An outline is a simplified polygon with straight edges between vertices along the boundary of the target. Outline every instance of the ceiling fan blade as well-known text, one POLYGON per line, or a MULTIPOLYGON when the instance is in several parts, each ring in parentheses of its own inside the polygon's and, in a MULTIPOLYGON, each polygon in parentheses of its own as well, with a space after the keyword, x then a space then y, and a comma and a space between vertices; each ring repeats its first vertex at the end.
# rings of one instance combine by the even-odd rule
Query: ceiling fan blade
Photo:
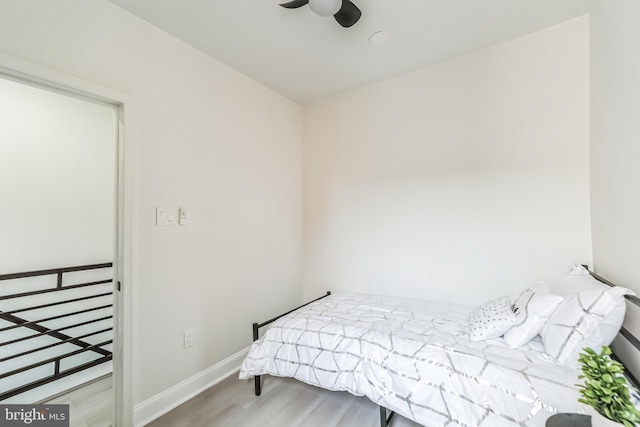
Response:
POLYGON ((289 2, 280 4, 279 5, 285 8, 294 9, 294 8, 298 8, 304 6, 308 4, 309 0, 294 0, 289 2))
POLYGON ((346 28, 350 27, 356 23, 360 18, 362 13, 360 9, 353 3, 349 0, 342 0, 342 6, 340 10, 334 15, 335 20, 342 26, 346 28))

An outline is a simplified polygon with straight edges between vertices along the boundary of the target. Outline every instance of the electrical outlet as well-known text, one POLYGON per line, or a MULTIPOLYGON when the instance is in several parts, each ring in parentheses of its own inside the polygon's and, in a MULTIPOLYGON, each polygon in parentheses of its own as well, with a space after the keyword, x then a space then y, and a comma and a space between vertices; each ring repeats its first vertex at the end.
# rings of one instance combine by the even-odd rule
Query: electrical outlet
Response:
POLYGON ((186 330, 183 337, 184 339, 184 348, 188 348, 193 346, 193 331, 191 330, 186 330))

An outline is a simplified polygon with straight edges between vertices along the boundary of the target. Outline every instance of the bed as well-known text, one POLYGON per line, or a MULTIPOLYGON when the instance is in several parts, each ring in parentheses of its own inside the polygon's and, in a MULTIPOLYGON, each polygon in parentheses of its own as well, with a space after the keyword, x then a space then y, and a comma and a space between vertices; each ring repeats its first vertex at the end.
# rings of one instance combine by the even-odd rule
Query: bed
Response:
MULTIPOLYGON (((368 398, 380 407, 381 425, 386 425, 394 412, 425 426, 544 426, 546 419, 556 412, 581 412, 583 408, 577 401, 579 366, 575 363, 558 363, 557 355, 550 355, 541 334, 516 348, 508 347, 505 337, 470 340, 469 318, 477 314, 477 307, 379 296, 347 293, 328 295, 261 324, 254 324, 254 343, 243 363, 240 373, 240 379, 255 378, 256 394, 260 395, 260 375, 292 377, 309 384, 330 390, 343 391, 368 398), (270 325, 262 337, 258 339, 258 328, 270 325)), ((627 356, 638 359, 637 342, 625 338, 632 346, 624 344, 627 356)), ((638 308, 637 300, 628 299, 638 308)), ((628 337, 635 337, 626 328, 628 337)))

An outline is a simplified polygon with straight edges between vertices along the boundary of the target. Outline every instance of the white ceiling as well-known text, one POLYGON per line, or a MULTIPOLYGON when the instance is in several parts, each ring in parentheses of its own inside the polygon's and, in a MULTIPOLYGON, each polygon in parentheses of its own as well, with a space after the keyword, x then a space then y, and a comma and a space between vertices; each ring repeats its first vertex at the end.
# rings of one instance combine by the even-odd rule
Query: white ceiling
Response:
POLYGON ((306 6, 293 10, 281 8, 278 4, 287 0, 110 0, 110 1, 298 103, 302 104, 389 78, 550 26, 587 13, 589 0, 352 0, 362 11, 362 19, 351 28, 342 28, 332 17, 324 18, 316 15, 306 6), (383 47, 371 47, 367 41, 370 34, 382 30, 391 33, 391 42, 383 47))

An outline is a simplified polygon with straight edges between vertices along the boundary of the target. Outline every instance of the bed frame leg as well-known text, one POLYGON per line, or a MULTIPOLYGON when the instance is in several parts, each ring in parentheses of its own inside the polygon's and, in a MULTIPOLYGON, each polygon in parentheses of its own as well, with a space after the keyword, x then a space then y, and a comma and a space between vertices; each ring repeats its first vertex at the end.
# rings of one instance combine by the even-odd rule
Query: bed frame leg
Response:
POLYGON ((384 407, 380 405, 379 407, 380 411, 380 427, 384 427, 388 426, 392 418, 395 413, 392 410, 387 418, 387 409, 384 407))
MULTIPOLYGON (((256 396, 260 396, 261 392, 261 381, 260 376, 255 376, 254 378, 255 394, 256 396)), ((252 327, 253 331, 253 341, 255 342, 259 337, 259 329, 260 325, 257 323, 253 323, 252 327)))
POLYGON ((256 396, 260 396, 261 394, 261 380, 260 376, 255 376, 254 378, 255 394, 256 396))

